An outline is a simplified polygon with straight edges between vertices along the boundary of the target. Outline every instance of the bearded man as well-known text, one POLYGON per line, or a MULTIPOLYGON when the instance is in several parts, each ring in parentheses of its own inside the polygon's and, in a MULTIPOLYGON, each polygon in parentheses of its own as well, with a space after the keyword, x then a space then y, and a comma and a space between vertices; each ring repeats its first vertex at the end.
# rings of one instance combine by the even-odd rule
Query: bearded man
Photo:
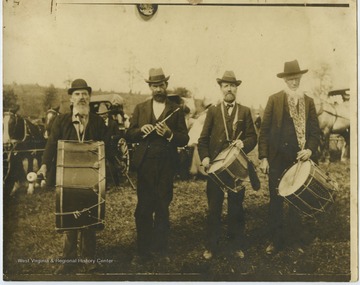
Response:
MULTIPOLYGON (((260 167, 262 172, 269 175, 269 190, 270 194, 269 223, 270 242, 266 249, 266 253, 270 255, 275 253, 283 247, 285 239, 284 234, 283 203, 284 199, 278 193, 278 186, 282 173, 297 161, 305 161, 309 159, 316 159, 316 152, 319 144, 320 136, 320 130, 313 99, 307 96, 300 86, 301 78, 308 70, 301 70, 298 61, 294 60, 284 64, 284 71, 278 74, 277 77, 284 79, 285 86, 284 90, 270 96, 264 112, 263 118, 260 131, 258 149, 261 162, 260 167)), ((289 213, 292 218, 290 224, 292 228, 289 232, 295 245, 301 246, 304 230, 301 225, 301 219, 291 207, 289 213)))
POLYGON ((169 262, 168 247, 168 239, 170 226, 169 219, 169 206, 173 197, 173 179, 179 163, 177 149, 186 145, 189 139, 185 122, 184 114, 179 105, 169 100, 166 92, 169 76, 165 77, 164 73, 161 68, 149 70, 149 79, 145 80, 149 85, 152 95, 151 99, 137 105, 134 110, 130 126, 127 133, 127 141, 139 143, 134 152, 132 164, 137 171, 137 193, 138 201, 135 213, 135 218, 137 234, 137 252, 132 263, 136 264, 152 257, 152 249, 159 254, 160 261, 169 262))
MULTIPOLYGON (((205 169, 209 169, 211 164, 215 161, 219 153, 226 149, 231 145, 235 145, 246 153, 248 153, 256 146, 257 138, 253 122, 250 108, 236 102, 237 97, 238 87, 242 81, 237 79, 233 71, 225 71, 223 77, 217 79, 223 98, 222 103, 210 107, 207 112, 206 117, 202 131, 198 141, 198 150, 200 158, 205 169)), ((238 187, 239 191, 227 191, 228 213, 228 224, 227 235, 229 243, 229 249, 236 258, 245 258, 245 240, 245 215, 243 207, 243 203, 245 195, 245 186, 239 181, 238 187)), ((223 205, 225 194, 223 189, 208 176, 206 190, 208 204, 207 231, 207 240, 206 249, 202 256, 207 260, 219 253, 219 244, 221 237, 222 222, 221 220, 223 205)))
MULTIPOLYGON (((55 120, 52 127, 50 136, 48 139, 42 159, 43 164, 37 173, 46 176, 48 168, 55 171, 58 140, 73 140, 81 142, 90 140, 95 141, 104 141, 106 144, 106 127, 102 118, 95 114, 90 113, 90 99, 92 88, 88 86, 85 80, 81 79, 77 79, 72 82, 71 87, 67 90, 70 96, 70 101, 72 105, 71 112, 59 115, 55 120)), ((82 258, 87 259, 95 260, 96 246, 96 233, 94 229, 83 229, 81 230, 69 230, 64 232, 63 254, 62 258, 72 260, 77 258, 77 245, 78 233, 80 233, 80 254, 82 258)), ((78 270, 76 264, 70 264, 66 263, 57 267, 56 274, 68 274, 78 270)), ((84 271, 89 272, 96 269, 96 264, 85 264, 84 271)))

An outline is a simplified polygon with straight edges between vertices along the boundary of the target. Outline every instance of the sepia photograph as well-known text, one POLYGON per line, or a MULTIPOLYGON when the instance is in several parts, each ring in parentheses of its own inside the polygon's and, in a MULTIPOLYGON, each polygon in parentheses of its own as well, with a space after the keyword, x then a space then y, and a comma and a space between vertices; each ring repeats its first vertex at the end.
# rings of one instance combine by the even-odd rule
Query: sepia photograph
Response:
POLYGON ((2 37, 2 91, 3 188, 2 195, 3 281, 132 281, 333 282, 358 282, 358 91, 357 0, 224 0, 166 0, 137 2, 132 0, 3 0, 2 5, 3 32, 2 37))

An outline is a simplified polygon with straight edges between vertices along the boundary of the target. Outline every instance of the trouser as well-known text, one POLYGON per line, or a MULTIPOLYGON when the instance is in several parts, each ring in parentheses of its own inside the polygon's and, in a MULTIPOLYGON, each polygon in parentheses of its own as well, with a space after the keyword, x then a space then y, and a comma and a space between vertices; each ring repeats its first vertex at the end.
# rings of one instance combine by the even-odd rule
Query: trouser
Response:
POLYGON ((173 194, 173 182, 174 172, 172 162, 167 158, 161 158, 145 159, 138 170, 137 191, 138 202, 135 213, 135 218, 137 233, 137 248, 140 255, 148 254, 153 245, 152 241, 156 241, 155 250, 166 253, 168 249, 168 239, 170 227, 169 216, 169 206, 172 200, 173 194))
MULTIPOLYGON (((218 185, 208 176, 207 185, 208 215, 207 220, 207 248, 216 252, 221 235, 221 231, 222 225, 221 221, 222 209, 224 198, 224 193, 218 185)), ((237 193, 228 190, 228 210, 227 208, 228 235, 231 245, 235 250, 243 248, 245 222, 243 206, 242 204, 244 200, 245 193, 245 189, 244 189, 237 193)))
POLYGON ((68 259, 73 259, 77 258, 78 233, 80 233, 80 257, 85 258, 94 259, 96 252, 96 231, 92 229, 84 229, 82 230, 73 230, 65 231, 64 233, 63 254, 63 258, 68 259))
POLYGON ((275 244, 276 247, 283 247, 285 240, 285 233, 288 232, 293 239, 300 239, 301 235, 301 230, 302 225, 300 216, 293 207, 289 207, 289 211, 287 219, 289 222, 290 227, 285 232, 284 203, 284 198, 278 194, 278 188, 282 174, 289 168, 293 165, 296 160, 296 152, 292 155, 282 155, 275 159, 270 163, 269 172, 269 188, 270 194, 269 217, 269 232, 271 241, 275 244))

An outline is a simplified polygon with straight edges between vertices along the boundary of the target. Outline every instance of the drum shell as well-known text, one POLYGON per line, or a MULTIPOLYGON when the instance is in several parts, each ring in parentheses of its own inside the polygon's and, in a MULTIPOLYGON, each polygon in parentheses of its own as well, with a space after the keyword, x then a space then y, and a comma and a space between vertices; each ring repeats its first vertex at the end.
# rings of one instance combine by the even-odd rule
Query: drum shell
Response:
MULTIPOLYGON (((218 169, 212 172, 210 167, 208 174, 211 179, 222 188, 235 192, 238 192, 244 188, 240 182, 244 180, 248 177, 248 171, 247 164, 248 162, 245 154, 239 149, 235 149, 238 150, 231 154, 226 163, 225 163, 218 169)), ((224 155, 221 152, 219 156, 224 155)))
POLYGON ((325 212, 332 203, 334 202, 335 194, 337 190, 337 184, 333 181, 326 175, 312 162, 310 172, 305 182, 297 191, 290 195, 284 197, 284 199, 297 209, 302 215, 313 217, 318 214, 325 212))
POLYGON ((104 229, 105 207, 105 150, 103 142, 85 142, 81 143, 73 141, 59 141, 57 153, 56 186, 56 230, 60 232, 65 230, 74 229, 91 228, 99 230, 104 229), (79 211, 82 214, 77 216, 71 213, 79 211), (81 212, 85 209, 89 209, 85 212, 81 212))

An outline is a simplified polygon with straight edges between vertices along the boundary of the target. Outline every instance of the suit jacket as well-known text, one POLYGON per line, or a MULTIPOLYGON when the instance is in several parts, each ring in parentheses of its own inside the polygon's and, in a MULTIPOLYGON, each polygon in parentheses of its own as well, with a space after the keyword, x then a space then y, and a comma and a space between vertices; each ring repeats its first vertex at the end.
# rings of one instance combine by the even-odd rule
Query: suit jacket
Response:
MULTIPOLYGON (((211 161, 215 159, 218 154, 227 147, 229 146, 226 136, 221 107, 223 103, 210 107, 208 110, 202 131, 198 143, 198 150, 201 161, 206 157, 210 157, 211 161)), ((243 151, 246 153, 250 152, 256 145, 257 141, 257 136, 252 119, 251 112, 249 108, 239 104, 236 104, 238 110, 237 125, 235 131, 235 138, 241 131, 242 133, 239 139, 243 141, 244 145, 243 151)))
MULTIPOLYGON (((52 161, 56 158, 57 148, 57 140, 78 140, 77 133, 72 121, 72 113, 60 114, 55 120, 52 127, 50 136, 48 139, 43 156, 43 163, 46 164, 48 168, 51 166, 52 161)), ((90 140, 97 141, 104 141, 107 146, 108 143, 105 136, 106 134, 106 127, 104 122, 102 118, 96 114, 90 113, 89 116, 89 120, 85 130, 85 134, 84 139, 86 141, 90 140)))
MULTIPOLYGON (((277 154, 280 146, 284 107, 287 99, 287 94, 283 91, 282 91, 270 96, 264 112, 259 138, 259 159, 268 158, 269 162, 273 161, 277 154)), ((313 99, 305 95, 305 100, 306 132, 305 136, 306 140, 305 149, 309 149, 313 152, 311 157, 315 159, 320 137, 320 130, 314 102, 313 99)))
MULTIPOLYGON (((146 154, 146 151, 150 143, 149 138, 150 137, 142 138, 143 134, 141 131, 141 127, 146 124, 150 124, 152 117, 152 99, 151 99, 137 105, 134 110, 130 125, 126 135, 127 140, 139 144, 136 148, 133 156, 132 165, 136 169, 140 166, 146 154)), ((173 114, 166 122, 167 125, 173 133, 173 137, 171 141, 166 143, 171 150, 171 155, 170 159, 174 159, 174 163, 177 159, 177 147, 183 147, 189 142, 189 138, 183 111, 181 109, 173 114)), ((168 99, 165 101, 165 108, 163 113, 166 117, 180 106, 168 99)))

